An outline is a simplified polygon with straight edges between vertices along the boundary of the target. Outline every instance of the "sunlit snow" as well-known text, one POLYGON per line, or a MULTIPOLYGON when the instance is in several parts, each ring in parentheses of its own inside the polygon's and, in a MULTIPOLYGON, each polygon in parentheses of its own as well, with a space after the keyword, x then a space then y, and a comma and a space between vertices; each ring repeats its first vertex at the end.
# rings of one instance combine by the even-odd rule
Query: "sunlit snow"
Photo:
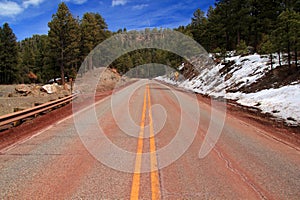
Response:
MULTIPOLYGON (((194 92, 216 97, 223 97, 227 99, 237 100, 237 103, 246 106, 255 107, 260 109, 265 113, 269 113, 276 117, 283 119, 290 124, 300 124, 300 82, 295 82, 290 85, 275 89, 271 88, 254 93, 245 94, 247 93, 236 92, 242 87, 250 85, 264 76, 264 74, 271 70, 270 60, 268 55, 261 56, 263 55, 253 54, 255 55, 243 56, 245 57, 238 56, 226 58, 227 61, 233 61, 236 63, 224 71, 224 64, 219 64, 209 70, 202 70, 199 75, 191 80, 176 81, 172 76, 166 76, 155 78, 158 80, 163 81, 194 92)), ((279 66, 278 55, 274 55, 273 68, 279 66)), ((177 69, 182 70, 184 65, 182 65, 177 69)))

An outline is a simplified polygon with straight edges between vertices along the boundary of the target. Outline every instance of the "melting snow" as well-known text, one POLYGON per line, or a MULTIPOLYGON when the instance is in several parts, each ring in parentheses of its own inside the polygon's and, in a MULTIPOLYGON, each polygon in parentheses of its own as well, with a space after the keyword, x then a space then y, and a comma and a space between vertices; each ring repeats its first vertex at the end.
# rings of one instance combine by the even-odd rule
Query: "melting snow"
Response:
MULTIPOLYGON (((263 56, 256 54, 252 55, 242 57, 237 56, 225 59, 228 61, 233 61, 236 63, 230 67, 225 69, 223 64, 219 64, 211 69, 207 69, 201 70, 199 75, 191 80, 177 81, 167 76, 159 77, 157 79, 198 93, 218 97, 223 97, 230 99, 237 100, 238 103, 242 105, 254 107, 261 109, 265 113, 269 113, 276 117, 283 118, 288 124, 300 125, 300 85, 299 81, 277 89, 270 89, 264 90, 254 93, 247 94, 239 92, 224 92, 227 91, 237 91, 242 87, 250 85, 258 80, 266 73, 271 70, 271 66, 268 64, 270 60, 268 56, 263 56)), ((274 68, 279 65, 278 56, 274 55, 273 63, 275 61, 274 68)), ((177 69, 182 70, 184 66, 184 64, 177 69)))

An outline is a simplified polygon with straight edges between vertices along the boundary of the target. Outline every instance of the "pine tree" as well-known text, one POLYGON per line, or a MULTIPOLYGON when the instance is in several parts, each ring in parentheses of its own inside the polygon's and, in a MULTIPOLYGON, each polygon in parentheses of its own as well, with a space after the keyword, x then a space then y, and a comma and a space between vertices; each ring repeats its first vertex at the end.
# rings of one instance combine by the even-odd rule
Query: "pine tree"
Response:
POLYGON ((241 40, 239 44, 238 44, 236 48, 238 56, 239 55, 246 55, 248 52, 246 42, 243 40, 241 40))
POLYGON ((25 39, 19 42, 18 43, 19 48, 20 66, 21 66, 20 71, 20 76, 21 82, 28 83, 32 82, 31 81, 27 76, 30 72, 36 74, 38 79, 33 81, 37 82, 43 82, 43 83, 52 78, 53 78, 54 74, 51 72, 53 71, 49 65, 48 35, 33 35, 32 37, 28 38, 25 39))
MULTIPOLYGON (((249 45, 253 46, 256 51, 262 40, 263 35, 270 35, 276 24, 277 17, 283 10, 282 1, 278 0, 217 0, 214 8, 210 7, 207 13, 207 23, 205 31, 206 32, 204 37, 208 44, 208 50, 211 51, 216 48, 231 50, 235 49, 242 39, 249 45)), ((293 3, 293 7, 295 8, 296 3, 293 3)), ((297 0, 289 0, 293 2, 297 0)))
POLYGON ((69 66, 66 72, 70 76, 68 77, 74 78, 76 77, 76 73, 74 72, 77 72, 80 66, 80 61, 81 63, 80 56, 80 51, 81 39, 81 35, 79 22, 78 18, 77 20, 73 19, 75 20, 71 20, 70 25, 71 29, 69 33, 70 43, 70 45, 68 51, 67 65, 69 66))
POLYGON ((57 13, 52 16, 52 21, 49 22, 48 25, 50 29, 48 33, 51 55, 53 59, 57 59, 57 65, 59 66, 61 79, 63 85, 65 82, 65 69, 70 70, 70 64, 72 61, 75 49, 74 41, 79 40, 76 36, 78 33, 76 27, 76 20, 74 19, 67 6, 63 1, 58 7, 57 13))
POLYGON ((178 28, 174 28, 176 29, 174 30, 182 33, 188 36, 193 37, 192 32, 191 34, 190 27, 189 26, 185 27, 186 26, 179 26, 178 28))
MULTIPOLYGON (((101 15, 97 13, 85 13, 82 19, 80 24, 81 36, 81 60, 83 61, 86 56, 100 43, 106 39, 109 35, 109 34, 106 29, 107 29, 107 25, 101 15)), ((89 69, 93 69, 93 65, 91 57, 90 57, 87 64, 89 69)))
POLYGON ((205 13, 199 9, 198 9, 194 12, 191 24, 192 26, 197 27, 203 25, 206 21, 205 13))
POLYGON ((298 51, 300 48, 300 12, 297 12, 293 10, 289 13, 289 17, 288 22, 290 24, 290 28, 289 39, 291 42, 291 47, 293 51, 294 49, 295 64, 297 68, 298 64, 298 51))
POLYGON ((288 64, 290 68, 291 66, 291 61, 292 57, 291 52, 294 48, 295 50, 295 56, 297 60, 297 50, 299 47, 300 38, 299 34, 300 28, 300 17, 299 13, 296 12, 288 9, 284 11, 278 16, 277 27, 278 28, 273 31, 273 35, 277 35, 278 41, 277 48, 284 48, 288 55, 288 64))
POLYGON ((206 41, 206 36, 205 38, 206 32, 206 30, 207 20, 205 16, 205 13, 199 9, 197 9, 194 13, 192 18, 191 21, 190 27, 191 31, 192 34, 194 39, 200 44, 204 46, 204 48, 207 48, 206 41))
POLYGON ((0 76, 0 83, 4 84, 9 84, 14 83, 19 81, 17 80, 18 74, 18 52, 17 41, 16 43, 17 38, 8 24, 6 22, 1 30, 0 42, 1 46, 1 52, 0 69, 1 67, 0 76))
MULTIPOLYGON (((94 14, 90 13, 85 13, 82 18, 80 26, 81 34, 81 50, 82 62, 85 58, 97 44, 98 31, 96 27, 97 27, 97 22, 95 17, 94 14)), ((87 64, 88 70, 89 70, 93 68, 92 60, 91 58, 93 57, 89 57, 88 61, 87 59, 87 64)))
POLYGON ((269 54, 270 59, 271 63, 271 68, 273 68, 273 53, 277 52, 276 51, 276 47, 269 35, 265 35, 264 34, 263 39, 260 49, 260 53, 267 54, 269 54))
POLYGON ((207 51, 211 51, 210 52, 217 48, 221 48, 224 49, 226 48, 225 31, 224 25, 222 22, 222 17, 220 14, 220 9, 221 8, 217 7, 216 8, 210 7, 207 13, 208 22, 207 27, 207 32, 206 36, 208 41, 208 47, 207 51))
POLYGON ((33 37, 37 37, 37 42, 36 61, 35 63, 38 75, 40 82, 47 82, 52 77, 47 75, 49 73, 48 70, 50 68, 49 61, 49 52, 48 48, 49 44, 49 40, 47 35, 37 35, 33 37))
POLYGON ((35 61, 36 63, 35 57, 36 57, 35 53, 36 51, 36 47, 33 39, 31 38, 27 38, 21 42, 20 43, 20 49, 21 65, 22 67, 20 72, 22 81, 20 82, 25 83, 30 83, 30 79, 29 81, 28 75, 31 71, 31 73, 36 73, 35 67, 36 68, 35 61))

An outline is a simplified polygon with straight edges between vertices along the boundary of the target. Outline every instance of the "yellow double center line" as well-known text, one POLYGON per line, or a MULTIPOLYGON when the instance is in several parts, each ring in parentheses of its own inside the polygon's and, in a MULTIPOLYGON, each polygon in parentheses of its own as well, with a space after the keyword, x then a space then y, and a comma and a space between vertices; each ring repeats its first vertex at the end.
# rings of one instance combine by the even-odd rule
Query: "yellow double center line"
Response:
POLYGON ((147 98, 148 100, 148 110, 149 120, 150 142, 150 150, 151 184, 151 188, 152 200, 154 200, 161 199, 160 186, 158 170, 156 154, 155 138, 154 135, 152 115, 151 107, 151 103, 150 90, 148 85, 147 84, 144 94, 144 98, 142 114, 140 125, 140 129, 138 141, 137 151, 135 165, 135 170, 134 172, 132 185, 131 192, 131 200, 135 200, 139 198, 140 180, 142 155, 143 151, 143 140, 145 127, 145 123, 147 107, 147 98))

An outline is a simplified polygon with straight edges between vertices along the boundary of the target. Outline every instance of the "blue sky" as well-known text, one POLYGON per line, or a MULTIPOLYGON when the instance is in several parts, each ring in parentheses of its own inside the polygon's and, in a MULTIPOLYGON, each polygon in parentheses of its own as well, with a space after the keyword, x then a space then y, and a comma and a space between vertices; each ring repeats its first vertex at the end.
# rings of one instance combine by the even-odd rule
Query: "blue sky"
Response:
MULTIPOLYGON (((180 25, 187 25, 190 21, 193 13, 197 8, 206 11, 210 5, 214 5, 215 0, 200 0, 202 1, 188 0, 183 1, 175 0, 93 0, 64 0, 64 1, 68 6, 73 15, 81 17, 86 12, 96 12, 100 13, 108 25, 109 30, 116 31, 121 28, 127 28, 127 30, 161 27, 164 28, 174 28, 180 25)), ((58 5, 62 0, 0 0, 0 25, 8 21, 19 41, 34 34, 48 34, 48 22, 51 21, 52 14, 56 13, 58 5)))

